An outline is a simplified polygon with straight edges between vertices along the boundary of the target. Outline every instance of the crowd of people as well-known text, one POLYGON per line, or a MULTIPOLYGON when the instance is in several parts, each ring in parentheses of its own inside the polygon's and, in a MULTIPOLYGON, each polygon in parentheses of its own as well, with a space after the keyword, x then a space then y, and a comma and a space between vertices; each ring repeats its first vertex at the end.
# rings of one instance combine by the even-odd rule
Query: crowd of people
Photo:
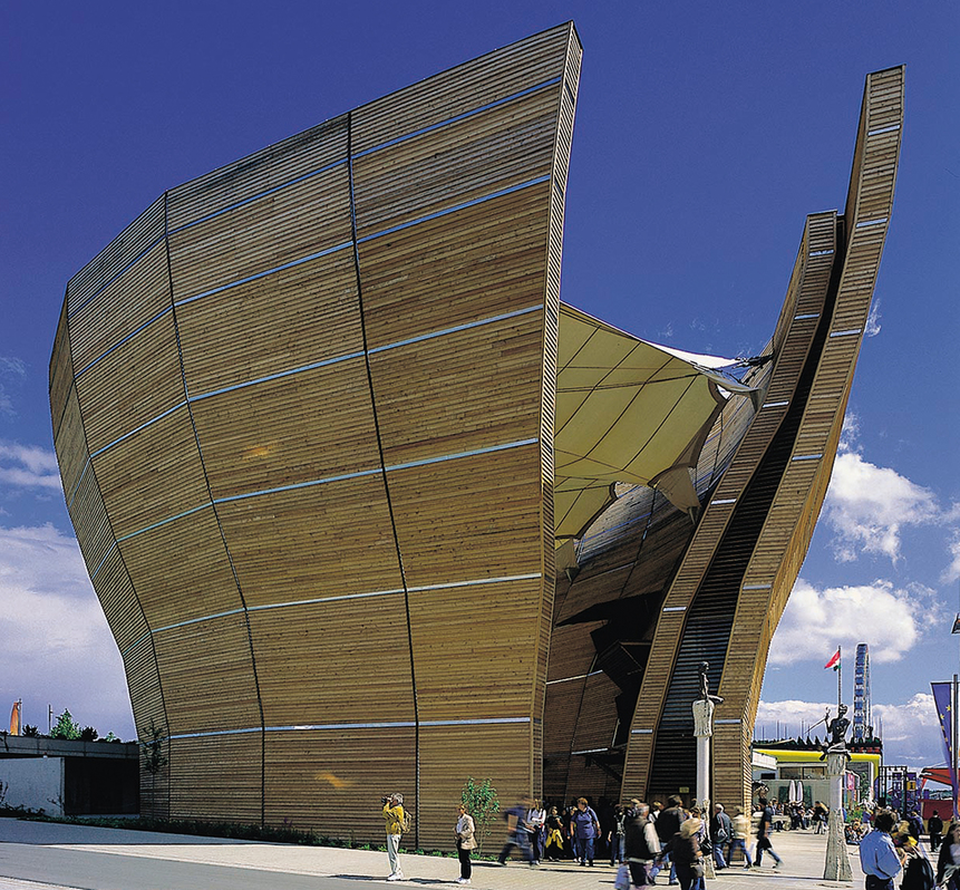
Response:
POLYGON ((861 837, 858 843, 862 870, 865 874, 866 890, 894 890, 898 879, 901 890, 933 890, 936 886, 950 890, 960 890, 960 821, 952 821, 944 838, 942 820, 935 810, 927 824, 930 852, 938 854, 935 869, 921 843, 924 830, 923 822, 918 812, 913 809, 904 820, 897 811, 879 810, 871 814, 872 830, 867 830, 861 825, 861 837))
MULTIPOLYGON (((773 868, 780 868, 783 862, 774 848, 774 833, 781 829, 825 831, 829 809, 818 801, 812 806, 774 804, 761 796, 752 815, 735 806, 729 814, 722 804, 713 804, 707 813, 695 805, 686 808, 679 796, 671 796, 665 804, 634 799, 622 805, 599 804, 596 810, 584 796, 561 809, 526 797, 502 813, 508 835, 497 859, 502 867, 515 854, 533 868, 544 862, 572 861, 589 868, 602 859, 619 868, 616 890, 630 890, 659 882, 679 886, 681 890, 702 890, 707 856, 718 871, 741 863, 744 868, 761 868, 765 856, 773 860, 773 868), (754 823, 756 843, 751 845, 754 823)), ((867 890, 894 890, 898 877, 900 890, 960 890, 960 821, 951 822, 944 837, 944 823, 936 812, 927 822, 930 852, 938 855, 935 869, 921 843, 925 825, 915 809, 901 820, 899 812, 878 810, 845 824, 846 843, 858 845, 867 890)), ((398 852, 400 839, 409 822, 400 793, 382 799, 391 882, 404 879, 398 852)), ((477 846, 476 825, 463 803, 458 807, 453 832, 460 865, 458 883, 471 884, 471 855, 477 846)))
MULTIPOLYGON (((609 860, 610 866, 622 866, 617 880, 631 888, 657 883, 657 875, 666 872, 666 885, 677 885, 683 890, 703 890, 704 856, 712 856, 715 869, 722 869, 740 859, 746 868, 761 867, 766 853, 777 869, 782 863, 770 839, 774 823, 774 808, 762 797, 757 808, 756 862, 751 855, 751 817, 736 806, 729 814, 721 804, 714 804, 707 813, 695 805, 686 808, 679 796, 671 796, 664 805, 657 801, 650 804, 636 799, 613 806, 601 801, 596 810, 584 796, 561 808, 525 797, 502 813, 506 826, 506 838, 497 860, 504 866, 514 854, 533 868, 542 862, 572 861, 591 868, 597 860, 609 860)), ((398 854, 399 838, 406 828, 402 794, 395 794, 383 800, 390 870, 389 881, 404 880, 398 854)), ((472 876, 471 853, 477 846, 475 821, 462 803, 458 809, 453 834, 460 864, 458 883, 469 884, 472 876)))

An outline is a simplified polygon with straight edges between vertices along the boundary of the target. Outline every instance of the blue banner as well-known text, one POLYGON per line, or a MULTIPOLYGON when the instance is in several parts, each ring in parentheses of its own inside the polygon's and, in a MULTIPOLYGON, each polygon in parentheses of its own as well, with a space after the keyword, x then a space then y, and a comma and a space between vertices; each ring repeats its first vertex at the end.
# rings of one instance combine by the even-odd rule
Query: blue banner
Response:
POLYGON ((951 691, 952 683, 947 682, 931 683, 934 699, 941 725, 942 737, 949 775, 953 791, 953 800, 957 801, 958 785, 953 750, 951 742, 953 729, 953 718, 951 704, 951 691))

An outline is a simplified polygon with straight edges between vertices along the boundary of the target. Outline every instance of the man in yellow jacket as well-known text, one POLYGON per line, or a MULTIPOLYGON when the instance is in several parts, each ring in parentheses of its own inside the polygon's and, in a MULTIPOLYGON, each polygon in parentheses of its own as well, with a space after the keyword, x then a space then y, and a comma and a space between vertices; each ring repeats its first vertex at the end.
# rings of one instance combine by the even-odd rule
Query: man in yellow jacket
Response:
POLYGON ((383 814, 385 820, 387 853, 391 871, 388 880, 392 881, 403 880, 404 877, 398 855, 400 839, 404 826, 405 816, 403 808, 403 798, 401 794, 396 793, 384 799, 383 814))

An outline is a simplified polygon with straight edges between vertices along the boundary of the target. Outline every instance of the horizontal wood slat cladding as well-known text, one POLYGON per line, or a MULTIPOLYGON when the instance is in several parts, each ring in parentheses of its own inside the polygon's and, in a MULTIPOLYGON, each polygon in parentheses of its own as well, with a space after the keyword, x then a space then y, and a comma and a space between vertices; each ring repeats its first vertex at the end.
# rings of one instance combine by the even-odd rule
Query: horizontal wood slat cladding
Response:
POLYGON ((370 349, 543 304, 544 297, 544 273, 549 183, 529 187, 358 245, 367 338, 370 349))
POLYGON ((539 573, 542 564, 539 544, 543 540, 539 512, 542 494, 539 483, 539 448, 534 444, 391 472, 389 484, 406 583, 409 587, 539 573))
MULTIPOLYGON (((419 739, 421 772, 432 776, 430 783, 420 782, 419 806, 415 811, 418 822, 420 843, 427 848, 450 850, 452 846, 451 829, 455 824, 461 789, 468 778, 496 777, 495 784, 503 810, 512 805, 523 795, 529 793, 534 730, 530 722, 504 725, 422 726, 419 739)), ((495 852, 504 839, 503 822, 493 825, 486 847, 487 854, 495 852)))
POLYGON ((246 617, 242 614, 230 614, 163 630, 152 634, 157 660, 163 681, 164 696, 171 736, 188 733, 210 733, 236 729, 245 730, 262 727, 246 617))
POLYGON ((218 513, 232 560, 249 608, 326 597, 403 589, 382 477, 368 476, 238 500, 218 505, 218 513))
MULTIPOLYGON (((164 199, 162 195, 127 227, 92 260, 71 279, 68 285, 66 302, 68 313, 71 318, 127 268, 135 262, 164 235, 164 199)), ((98 308, 98 312, 103 312, 103 308, 98 308)))
POLYGON ((61 421, 54 437, 54 446, 57 454, 64 494, 69 510, 76 492, 76 488, 89 465, 83 421, 76 389, 72 387, 58 416, 61 421))
POLYGON ((320 173, 170 235, 170 263, 175 299, 182 300, 230 284, 349 241, 351 237, 348 171, 344 163, 328 171, 320 173))
POLYGON ((262 735, 258 732, 239 735, 223 735, 205 738, 173 738, 170 743, 170 818, 200 819, 232 822, 247 825, 260 823, 262 819, 260 790, 262 786, 262 735), (194 791, 195 786, 205 791, 199 800, 194 791))
POLYGON ((185 407, 164 417, 92 459, 114 533, 119 538, 138 532, 156 523, 164 522, 186 511, 202 507, 210 502, 190 418, 185 407))
POLYGON ((556 113, 560 84, 555 84, 502 105, 357 158, 353 165, 355 179, 357 234, 361 238, 526 182, 550 174, 553 161, 552 130, 556 125, 556 113), (418 186, 411 190, 411 181, 418 186))
POLYGON ((379 468, 380 461, 366 369, 361 357, 302 372, 291 377, 269 380, 257 385, 228 391, 196 402, 191 407, 213 498, 227 498, 379 468), (245 417, 245 424, 237 426, 237 417, 245 417))
POLYGON ((176 313, 188 390, 194 396, 205 395, 229 386, 237 386, 362 351, 362 338, 356 294, 356 277, 352 250, 343 250, 179 306, 176 313))
POLYGON ((359 153, 414 132, 433 126, 563 75, 568 54, 574 52, 571 42, 572 23, 566 23, 490 53, 421 81, 388 96, 362 106, 353 113, 354 121, 353 151, 359 153))
POLYGON ((170 306, 170 290, 166 247, 162 241, 157 241, 131 266, 119 272, 117 276, 70 317, 70 339, 75 369, 78 373, 113 349, 170 306), (127 294, 136 294, 136 300, 123 299, 127 294))
POLYGON ((528 715, 530 711, 530 689, 537 676, 537 653, 535 643, 539 627, 540 580, 531 580, 412 591, 409 597, 414 668, 416 676, 418 716, 423 721, 472 719, 509 719, 528 715), (496 621, 496 631, 492 632, 491 619, 496 621))
POLYGON ((146 619, 153 630, 184 621, 195 620, 226 611, 239 609, 243 606, 213 511, 207 508, 123 541, 118 545, 126 566, 136 585, 146 619), (178 553, 177 561, 170 560, 169 553, 178 553))
POLYGON ((371 372, 377 401, 379 424, 385 461, 388 466, 510 443, 539 435, 539 428, 535 425, 540 398, 539 379, 542 351, 542 319, 539 313, 528 314, 379 353, 371 357, 371 372), (478 388, 471 370, 483 365, 491 384, 478 388))
MULTIPOLYGON (((278 826, 291 823, 296 827, 308 826, 329 837, 350 840, 368 839, 382 844, 385 827, 380 797, 398 792, 404 795, 404 808, 417 815, 419 810, 416 794, 416 748, 415 729, 411 726, 385 729, 356 727, 328 730, 272 731, 265 734, 265 815, 267 824, 278 826)), ((449 843, 449 829, 444 843, 449 843)))
POLYGON ((67 402, 73 392, 73 362, 69 338, 66 300, 63 301, 49 366, 51 415, 54 441, 58 438, 67 402))
POLYGON ((152 325, 149 336, 138 336, 109 354, 77 378, 76 385, 83 414, 87 440, 91 453, 96 452, 183 402, 184 392, 172 314, 168 313, 152 325), (118 386, 118 380, 124 379, 123 370, 131 365, 137 367, 137 374, 124 381, 126 385, 118 386))
POLYGON ((346 160, 347 138, 347 115, 342 115, 265 148, 172 189, 168 194, 168 231, 174 232, 243 202, 250 201, 269 191, 281 188, 296 180, 346 160))
POLYGON ((415 719, 405 612, 402 593, 358 599, 344 599, 250 612, 250 623, 266 726, 270 727, 287 726, 409 722, 415 719), (290 683, 291 672, 299 679, 295 685, 290 683))
POLYGON ((505 797, 540 791, 543 705, 552 605, 552 418, 563 197, 581 47, 569 23, 412 86, 170 190, 70 282, 51 372, 51 404, 71 511, 87 562, 124 657, 138 731, 146 738, 153 724, 169 737, 169 765, 157 776, 141 775, 146 810, 163 815, 284 824, 370 841, 381 838, 380 794, 399 789, 418 817, 412 841, 447 846, 453 810, 466 777, 490 775, 505 797))

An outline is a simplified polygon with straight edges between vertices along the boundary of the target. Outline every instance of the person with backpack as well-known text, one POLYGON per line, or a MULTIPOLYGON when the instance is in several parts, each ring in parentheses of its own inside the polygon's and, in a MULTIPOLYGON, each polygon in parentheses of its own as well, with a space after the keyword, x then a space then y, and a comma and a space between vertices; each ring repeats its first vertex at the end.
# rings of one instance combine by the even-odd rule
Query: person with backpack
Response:
POLYGON ((387 880, 392 881, 405 880, 399 858, 399 846, 402 833, 409 826, 409 820, 403 809, 403 795, 396 793, 381 799, 383 804, 383 816, 385 820, 387 856, 390 867, 390 873, 387 880))
POLYGON ((650 873, 655 860, 660 857, 660 842, 653 823, 649 818, 650 807, 646 804, 634 798, 624 813, 624 856, 629 872, 631 883, 635 888, 654 883, 650 873))
POLYGON ((899 836, 897 846, 901 852, 903 865, 903 877, 900 886, 902 890, 934 890, 936 884, 933 868, 926 856, 920 851, 916 840, 909 831, 899 836))
POLYGON ((730 818, 725 812, 722 804, 716 803, 714 807, 714 814, 709 821, 709 832, 716 869, 720 870, 727 867, 727 862, 724 856, 724 849, 730 841, 732 836, 732 823, 730 818))

